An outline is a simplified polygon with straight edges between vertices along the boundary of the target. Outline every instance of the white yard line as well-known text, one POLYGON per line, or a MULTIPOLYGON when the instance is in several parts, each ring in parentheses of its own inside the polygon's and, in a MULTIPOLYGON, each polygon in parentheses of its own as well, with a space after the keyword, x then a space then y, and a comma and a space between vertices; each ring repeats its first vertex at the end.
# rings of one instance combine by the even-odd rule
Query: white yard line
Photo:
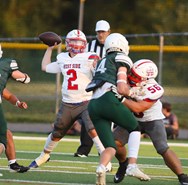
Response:
MULTIPOLYGON (((27 183, 40 184, 49 185, 47 184, 52 185, 50 184, 55 185, 93 185, 95 184, 90 184, 86 183, 88 184, 78 183, 70 183, 54 182, 49 182, 35 181, 23 180, 7 179, 0 178, 0 182, 14 182, 27 183)), ((165 180, 174 182, 174 180, 177 181, 176 178, 177 177, 171 176, 151 176, 149 177, 163 180, 165 180)))
MULTIPOLYGON (((35 183, 40 184, 41 184, 48 185, 46 184, 61 185, 86 185, 86 184, 76 183, 68 183, 54 182, 48 182, 36 181, 22 180, 8 179, 2 179, 1 177, 0 182, 2 181, 3 182, 14 182, 18 183, 16 182, 25 183, 30 183, 37 184, 35 183)), ((87 184, 88 185, 94 185, 92 184, 87 184)))
MULTIPOLYGON (((33 140, 44 141, 48 138, 46 137, 36 137, 32 136, 34 137, 26 136, 14 136, 12 137, 16 140, 33 140)), ((188 143, 168 143, 169 146, 175 146, 184 147, 188 147, 188 143)), ((61 141, 70 142, 80 142, 80 139, 67 138, 63 138, 62 140, 61 138, 61 141)), ((147 142, 141 141, 141 145, 153 145, 152 142, 148 141, 147 142)))

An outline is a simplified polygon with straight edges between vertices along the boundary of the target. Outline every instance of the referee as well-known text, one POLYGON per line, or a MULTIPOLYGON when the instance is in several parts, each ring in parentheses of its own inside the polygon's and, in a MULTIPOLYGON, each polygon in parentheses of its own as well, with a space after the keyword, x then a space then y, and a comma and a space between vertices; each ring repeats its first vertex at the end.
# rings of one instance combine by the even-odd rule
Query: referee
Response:
MULTIPOLYGON (((108 22, 104 20, 99 20, 96 24, 95 30, 97 35, 96 34, 96 39, 93 40, 87 44, 86 51, 92 51, 96 53, 102 58, 105 56, 106 52, 104 46, 104 44, 105 40, 110 33, 110 26, 108 22)), ((89 136, 86 130, 84 125, 82 124, 81 123, 81 128, 80 143, 81 143, 77 150, 77 152, 73 155, 76 157, 87 157, 89 153, 90 152, 93 145, 93 141, 92 140, 89 136)))
POLYGON ((96 53, 102 58, 105 56, 106 52, 104 48, 104 43, 107 37, 110 33, 110 26, 108 22, 104 20, 101 20, 96 23, 96 25, 95 30, 97 34, 96 39, 95 39, 88 43, 86 50, 87 51, 92 51, 96 53))

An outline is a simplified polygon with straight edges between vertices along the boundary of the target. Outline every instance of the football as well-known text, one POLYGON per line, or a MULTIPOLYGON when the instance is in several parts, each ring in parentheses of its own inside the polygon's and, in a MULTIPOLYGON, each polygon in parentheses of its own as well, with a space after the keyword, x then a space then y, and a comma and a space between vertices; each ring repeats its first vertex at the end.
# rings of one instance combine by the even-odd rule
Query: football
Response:
POLYGON ((39 39, 45 44, 49 46, 54 46, 55 42, 56 43, 58 44, 62 42, 62 40, 60 36, 53 32, 47 31, 49 32, 44 32, 39 35, 39 39))

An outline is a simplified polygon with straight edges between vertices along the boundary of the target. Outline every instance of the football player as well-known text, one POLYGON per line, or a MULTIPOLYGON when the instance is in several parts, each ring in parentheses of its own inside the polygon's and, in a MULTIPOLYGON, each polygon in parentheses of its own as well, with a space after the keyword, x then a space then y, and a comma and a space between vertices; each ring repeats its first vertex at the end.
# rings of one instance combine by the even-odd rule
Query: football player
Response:
MULTIPOLYGON (((6 86, 8 79, 11 77, 17 81, 21 82, 26 84, 30 82, 30 77, 26 74, 18 70, 18 66, 16 61, 12 59, 6 58, 2 58, 3 50, 2 52, 1 45, 0 46, 0 155, 3 153, 6 147, 7 141, 7 136, 6 138, 7 130, 7 123, 4 116, 3 110, 1 105, 2 101, 1 97, 6 86)), ((1 174, 0 174, 1 176, 3 175, 1 174)))
MULTIPOLYGON (((84 52, 86 47, 87 41, 85 35, 82 31, 75 29, 68 33, 65 40, 67 52, 63 52, 58 54, 55 62, 51 62, 51 58, 53 47, 48 47, 44 55, 42 62, 42 70, 48 73, 57 73, 61 72, 63 76, 62 93, 62 102, 57 115, 52 133, 50 133, 47 139, 45 144, 44 149, 40 156, 33 161, 28 167, 36 168, 49 160, 50 154, 56 146, 61 138, 63 138, 67 132, 72 126, 76 120, 81 119, 86 128, 87 131, 90 136, 95 144, 98 151, 101 154, 104 148, 96 132, 93 124, 90 119, 89 114, 87 109, 88 103, 91 98, 92 94, 91 92, 86 92, 85 89, 87 85, 91 80, 93 75, 94 69, 99 57, 93 52, 84 52)), ((109 162, 109 167, 111 164, 109 162)))
MULTIPOLYGON (((10 171, 21 173, 27 172, 29 169, 29 167, 26 167, 18 164, 16 158, 15 146, 14 144, 12 132, 8 129, 7 132, 7 146, 5 152, 7 159, 8 159, 10 171)), ((12 104, 19 108, 23 109, 27 109, 28 107, 26 102, 19 101, 19 99, 6 88, 3 91, 2 97, 6 100, 10 102, 12 104)))
POLYGON ((133 65, 132 60, 128 56, 129 51, 129 47, 128 42, 124 36, 118 33, 112 33, 106 38, 104 46, 106 51, 106 55, 103 59, 98 62, 96 67, 95 74, 90 84, 87 86, 86 91, 93 91, 93 95, 88 107, 90 117, 105 148, 105 149, 100 156, 100 161, 98 166, 96 170, 96 185, 106 185, 105 169, 106 165, 110 162, 115 155, 116 151, 116 146, 111 128, 111 121, 117 125, 121 126, 126 129, 130 132, 130 137, 136 135, 134 142, 131 146, 134 153, 134 147, 138 148, 140 143, 140 134, 137 121, 129 109, 121 103, 123 97, 130 94, 129 86, 127 83, 127 73, 133 65))
MULTIPOLYGON (((98 20, 95 27, 96 34, 96 38, 92 40, 88 43, 86 47, 86 51, 93 51, 97 53, 100 58, 102 58, 105 56, 106 52, 104 46, 104 44, 105 40, 110 33, 111 32, 110 28, 110 24, 107 21, 103 20, 98 20)), ((73 155, 76 157, 83 157, 83 156, 87 157, 90 152, 93 145, 93 141, 92 140, 88 135, 86 130, 83 124, 81 126, 80 142, 80 146, 77 149, 76 153, 73 155)), ((113 125, 112 126, 113 128, 113 125)))
MULTIPOLYGON (((140 128, 142 133, 146 133, 150 137, 155 148, 158 154, 162 156, 166 165, 177 175, 180 183, 182 185, 188 184, 188 175, 184 174, 182 169, 181 162, 173 151, 168 147, 165 128, 163 122, 164 115, 162 113, 162 105, 160 99, 164 92, 163 88, 155 81, 158 71, 157 67, 153 61, 146 59, 141 59, 134 63, 130 73, 128 76, 128 80, 131 87, 132 95, 133 100, 131 99, 124 99, 123 104, 131 110, 134 114, 139 123, 140 128)), ((129 165, 127 166, 125 162, 126 160, 126 151, 124 146, 128 140, 129 134, 125 128, 117 127, 114 132, 114 136, 116 141, 117 147, 117 152, 116 156, 119 161, 119 167, 115 175, 114 180, 115 183, 118 183, 122 181, 125 175, 125 174, 139 178, 141 180, 151 180, 147 176, 143 176, 138 169, 136 164, 137 158, 129 158, 129 165)))

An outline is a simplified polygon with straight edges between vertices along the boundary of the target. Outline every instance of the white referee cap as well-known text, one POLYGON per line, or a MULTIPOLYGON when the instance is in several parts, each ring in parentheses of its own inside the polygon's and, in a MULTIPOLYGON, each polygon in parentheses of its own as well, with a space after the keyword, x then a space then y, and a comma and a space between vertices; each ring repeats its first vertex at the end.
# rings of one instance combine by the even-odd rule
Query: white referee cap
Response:
POLYGON ((95 31, 106 31, 110 30, 110 26, 108 22, 104 20, 101 20, 97 22, 96 25, 95 31))

